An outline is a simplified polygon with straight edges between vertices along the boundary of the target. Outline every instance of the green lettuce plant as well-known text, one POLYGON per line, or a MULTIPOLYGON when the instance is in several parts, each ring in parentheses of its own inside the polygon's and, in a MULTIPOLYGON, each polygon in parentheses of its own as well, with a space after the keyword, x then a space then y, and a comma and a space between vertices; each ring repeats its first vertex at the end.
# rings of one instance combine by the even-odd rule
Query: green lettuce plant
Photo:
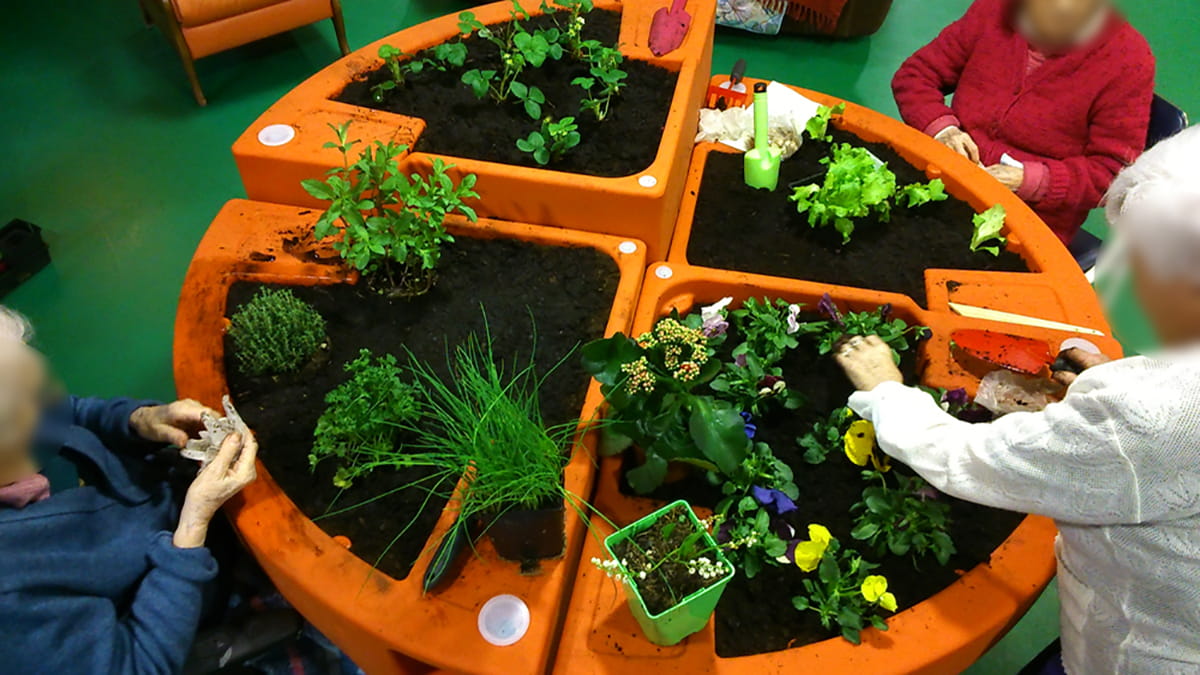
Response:
POLYGON ((846 107, 846 103, 840 103, 833 107, 823 106, 819 106, 816 113, 806 123, 805 131, 810 138, 817 141, 832 142, 832 136, 828 132, 828 127, 833 117, 842 115, 845 111, 846 107))
POLYGON ((250 375, 279 374, 296 371, 310 361, 325 344, 327 339, 324 319, 311 305, 298 298, 289 289, 272 289, 262 288, 232 315, 228 331, 240 369, 250 375))
POLYGON ((808 224, 814 228, 832 226, 843 236, 843 242, 848 243, 855 229, 855 221, 873 215, 885 223, 890 219, 892 199, 897 190, 896 175, 865 149, 845 144, 835 144, 831 156, 821 160, 829 168, 821 185, 810 184, 796 187, 790 197, 801 214, 808 213, 808 224))
POLYGON ((407 149, 405 145, 377 142, 367 147, 352 161, 351 152, 360 141, 348 139, 350 122, 331 126, 338 140, 324 145, 342 153, 343 164, 328 171, 325 180, 309 179, 301 183, 308 194, 331 203, 316 223, 314 234, 318 241, 334 238, 333 247, 351 267, 368 275, 392 296, 420 295, 432 287, 443 244, 454 241, 442 224, 449 213, 458 212, 475 222, 476 212, 463 201, 479 197, 473 190, 477 177, 469 173, 456 185, 446 172, 454 167, 435 157, 428 175, 406 175, 398 168, 397 157, 407 149))
POLYGON ((935 179, 925 184, 911 184, 899 188, 896 199, 898 204, 907 208, 915 208, 929 203, 948 200, 949 196, 946 192, 944 182, 940 179, 935 179))
POLYGON ((1001 205, 996 205, 986 211, 973 217, 974 230, 970 247, 972 252, 983 251, 999 256, 1001 250, 1007 243, 1007 239, 1001 234, 1006 220, 1006 209, 1001 205))

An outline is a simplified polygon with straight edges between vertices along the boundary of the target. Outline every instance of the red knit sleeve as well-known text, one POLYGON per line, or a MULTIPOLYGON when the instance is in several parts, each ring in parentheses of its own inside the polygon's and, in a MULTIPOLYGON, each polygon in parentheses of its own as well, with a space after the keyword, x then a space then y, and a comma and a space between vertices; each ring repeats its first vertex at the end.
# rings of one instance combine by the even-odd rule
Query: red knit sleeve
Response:
POLYGON ((961 75, 985 26, 996 0, 976 0, 963 17, 946 28, 930 43, 916 52, 904 62, 895 75, 892 84, 894 95, 901 115, 905 122, 918 129, 925 130, 938 118, 955 115, 950 107, 946 105, 945 98, 956 89, 961 75))
POLYGON ((1113 77, 1093 106, 1084 155, 1061 160, 1047 159, 1048 185, 1039 206, 1049 208, 1091 209, 1099 205, 1117 173, 1139 156, 1145 147, 1155 78, 1155 60, 1148 46, 1140 37, 1112 57, 1119 60, 1113 69, 1113 77))

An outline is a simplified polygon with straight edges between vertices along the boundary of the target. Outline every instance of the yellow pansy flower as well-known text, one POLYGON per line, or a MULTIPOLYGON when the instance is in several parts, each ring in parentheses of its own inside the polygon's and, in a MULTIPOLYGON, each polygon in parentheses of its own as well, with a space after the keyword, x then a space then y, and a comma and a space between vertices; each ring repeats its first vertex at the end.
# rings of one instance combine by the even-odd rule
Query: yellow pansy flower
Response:
POLYGON ((876 451, 876 439, 873 424, 866 420, 857 420, 851 424, 844 437, 844 448, 846 456, 857 466, 866 466, 869 461, 877 471, 886 472, 890 470, 890 461, 888 457, 876 451))
POLYGON ((861 587, 861 592, 864 598, 869 602, 875 604, 888 611, 895 612, 898 606, 895 595, 887 591, 888 585, 887 579, 880 575, 871 575, 866 578, 861 587))
POLYGON ((795 564, 804 572, 811 572, 817 569, 832 539, 832 535, 826 527, 816 524, 810 524, 808 527, 809 541, 799 542, 796 546, 794 553, 795 564))

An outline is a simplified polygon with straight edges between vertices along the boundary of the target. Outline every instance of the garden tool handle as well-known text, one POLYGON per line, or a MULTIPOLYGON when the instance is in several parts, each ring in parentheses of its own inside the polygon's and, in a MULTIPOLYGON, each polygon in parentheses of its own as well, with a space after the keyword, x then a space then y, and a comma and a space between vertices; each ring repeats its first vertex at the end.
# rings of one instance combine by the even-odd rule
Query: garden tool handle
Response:
POLYGON ((747 65, 744 59, 739 58, 731 68, 729 81, 732 86, 740 83, 745 75, 747 65))
POLYGON ((768 114, 766 84, 759 82, 754 85, 754 133, 755 149, 765 153, 768 147, 768 131, 769 119, 768 114))
POLYGON ((672 4, 671 11, 673 13, 678 13, 683 11, 686 5, 687 0, 674 0, 672 4))

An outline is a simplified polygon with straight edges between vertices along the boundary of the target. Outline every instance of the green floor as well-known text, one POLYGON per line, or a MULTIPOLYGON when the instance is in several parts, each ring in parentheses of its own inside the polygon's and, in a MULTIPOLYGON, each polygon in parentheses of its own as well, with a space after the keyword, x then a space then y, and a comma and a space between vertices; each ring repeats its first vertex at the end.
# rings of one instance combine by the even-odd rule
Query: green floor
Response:
MULTIPOLYGON (((325 23, 202 61, 198 69, 211 104, 201 109, 193 103, 177 59, 162 36, 143 27, 135 0, 60 0, 50 12, 42 3, 7 3, 2 33, 5 55, 0 63, 0 126, 6 158, 0 169, 0 223, 19 216, 46 228, 54 264, 4 301, 32 317, 40 332, 38 342, 73 392, 103 395, 172 396, 170 346, 178 290, 194 246, 223 201, 244 195, 229 153, 230 143, 260 112, 302 79, 338 56, 330 25, 325 23)), ((970 0, 899 0, 882 32, 869 39, 839 44, 790 38, 768 39, 724 32, 718 35, 715 63, 722 70, 740 56, 748 61, 750 74, 822 90, 895 115, 888 81, 901 60, 965 10, 970 0)), ((1200 9, 1195 0, 1144 0, 1124 4, 1159 56, 1159 91, 1186 109, 1200 112, 1200 89, 1186 84, 1194 74, 1192 38, 1200 9)), ((413 24, 460 8, 460 4, 387 0, 345 0, 345 14, 352 47, 413 24)), ((969 672, 1011 674, 1056 633, 1056 600, 1049 593, 1007 639, 969 672)), ((1131 350, 1143 350, 1152 344, 1136 309, 1125 301, 1114 312, 1119 335, 1131 350)))

